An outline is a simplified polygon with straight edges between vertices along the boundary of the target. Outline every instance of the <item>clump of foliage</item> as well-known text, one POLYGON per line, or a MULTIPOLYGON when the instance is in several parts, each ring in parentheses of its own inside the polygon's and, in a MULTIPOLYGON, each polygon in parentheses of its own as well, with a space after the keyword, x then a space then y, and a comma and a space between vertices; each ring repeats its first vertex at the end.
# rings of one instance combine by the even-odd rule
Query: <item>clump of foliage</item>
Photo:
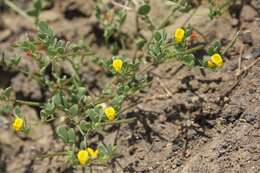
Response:
MULTIPOLYGON (((164 28, 169 25, 170 19, 176 13, 186 13, 193 10, 193 1, 175 0, 170 0, 170 7, 171 9, 169 15, 161 23, 157 25, 150 19, 149 14, 151 8, 149 4, 143 2, 130 4, 130 8, 136 12, 137 19, 145 23, 152 36, 148 39, 137 33, 136 44, 136 50, 141 52, 141 56, 129 57, 118 55, 111 57, 101 58, 95 53, 83 42, 76 43, 66 42, 58 38, 48 24, 42 21, 36 21, 37 33, 36 35, 16 44, 17 48, 25 52, 38 66, 38 70, 34 71, 29 71, 17 67, 20 61, 24 57, 18 56, 7 59, 3 58, 1 63, 5 67, 19 71, 35 80, 46 90, 50 93, 50 97, 43 102, 39 102, 20 100, 16 99, 11 87, 1 90, 0 100, 5 103, 1 109, 1 113, 12 115, 13 119, 12 127, 18 133, 24 133, 28 134, 29 130, 34 130, 30 126, 30 120, 26 120, 19 107, 23 104, 39 108, 42 122, 51 122, 59 117, 63 117, 64 121, 61 121, 56 130, 57 134, 67 147, 61 154, 66 155, 70 164, 77 165, 89 166, 93 164, 106 164, 115 154, 116 147, 111 145, 106 146, 102 143, 98 143, 94 147, 90 145, 89 140, 90 136, 95 133, 101 133, 103 128, 108 125, 133 122, 136 118, 125 119, 121 118, 122 113, 128 109, 122 109, 122 104, 137 94, 140 90, 144 89, 151 84, 151 78, 148 77, 148 71, 160 64, 173 59, 180 61, 189 68, 201 68, 216 69, 222 67, 224 64, 223 56, 234 43, 235 39, 222 51, 220 42, 216 41, 209 46, 208 56, 198 58, 193 54, 197 51, 205 48, 205 44, 194 45, 193 43, 196 38, 196 34, 191 25, 185 26, 181 26, 169 35, 164 28), (98 96, 92 97, 91 91, 86 88, 81 78, 80 70, 82 66, 82 62, 85 57, 91 57, 93 62, 103 67, 105 72, 109 72, 113 77, 108 85, 104 87, 98 96), (64 61, 70 64, 69 74, 62 73, 64 61), (50 74, 47 72, 51 69, 50 74)), ((108 10, 103 10, 102 1, 95 1, 96 7, 96 15, 101 24, 104 28, 104 35, 106 42, 114 34, 123 34, 120 30, 125 21, 127 15, 125 6, 112 12, 108 10)), ((42 1, 37 0, 34 5, 34 9, 29 14, 38 17, 42 6, 42 1)), ((213 13, 209 16, 216 17, 213 13)), ((215 4, 210 1, 212 6, 215 4)))

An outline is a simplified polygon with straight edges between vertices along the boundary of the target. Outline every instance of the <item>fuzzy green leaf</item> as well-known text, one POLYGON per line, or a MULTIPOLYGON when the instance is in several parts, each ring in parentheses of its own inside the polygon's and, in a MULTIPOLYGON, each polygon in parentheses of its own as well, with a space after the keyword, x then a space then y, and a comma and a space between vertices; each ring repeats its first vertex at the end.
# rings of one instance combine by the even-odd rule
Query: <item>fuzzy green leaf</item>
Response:
POLYGON ((76 139, 76 137, 75 132, 73 128, 70 128, 67 132, 68 139, 68 143, 71 144, 75 143, 76 139))
POLYGON ((63 142, 67 144, 68 142, 69 144, 69 138, 67 129, 64 127, 58 127, 56 131, 58 136, 63 140, 63 142))
POLYGON ((141 15, 146 15, 150 12, 151 8, 150 5, 146 4, 145 4, 141 6, 140 6, 138 10, 138 14, 141 15))

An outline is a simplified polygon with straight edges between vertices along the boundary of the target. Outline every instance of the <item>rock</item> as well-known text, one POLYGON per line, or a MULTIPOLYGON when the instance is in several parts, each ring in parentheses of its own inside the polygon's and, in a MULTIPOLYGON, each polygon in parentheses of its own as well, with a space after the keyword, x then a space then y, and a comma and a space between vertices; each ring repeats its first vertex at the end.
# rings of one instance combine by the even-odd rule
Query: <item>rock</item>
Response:
POLYGON ((29 98, 40 100, 38 99, 42 98, 42 94, 40 88, 40 86, 35 80, 29 79, 24 75, 20 73, 18 75, 11 79, 11 85, 15 92, 22 92, 25 97, 31 97, 29 98))
POLYGON ((251 123, 251 124, 255 122, 256 120, 256 115, 255 114, 247 113, 248 114, 244 114, 243 113, 242 118, 246 120, 247 123, 251 123))
POLYGON ((208 84, 204 83, 205 84, 202 84, 200 88, 200 92, 205 93, 207 93, 208 92, 210 88, 208 84))
POLYGON ((199 89, 200 85, 201 84, 197 81, 199 80, 193 80, 188 83, 192 86, 192 89, 199 89))
POLYGON ((8 29, 5 30, 0 32, 0 42, 4 41, 11 35, 11 31, 8 29))
POLYGON ((232 123, 236 121, 236 120, 240 118, 243 112, 243 109, 240 107, 235 106, 237 105, 230 105, 225 108, 224 109, 223 115, 224 114, 223 118, 225 119, 226 123, 232 123))
POLYGON ((188 129, 187 135, 187 139, 190 140, 195 139, 197 135, 197 132, 193 129, 188 129))
POLYGON ((237 27, 239 23, 239 20, 236 18, 232 18, 231 22, 232 26, 233 27, 237 27))
POLYGON ((57 13, 53 11, 45 11, 41 13, 40 18, 42 20, 48 22, 52 22, 57 20, 61 18, 61 16, 57 13))
POLYGON ((48 124, 41 122, 42 121, 38 118, 37 113, 35 110, 30 107, 23 105, 22 107, 21 105, 21 110, 22 114, 26 120, 29 126, 31 126, 30 133, 29 135, 31 139, 39 141, 38 142, 38 144, 43 144, 43 147, 46 143, 46 141, 50 141, 53 135, 53 132, 51 128, 48 124))
POLYGON ((242 12, 241 13, 241 19, 245 21, 246 22, 250 22, 254 21, 255 17, 257 16, 257 12, 248 5, 245 5, 243 8, 242 12))
POLYGON ((247 50, 242 56, 243 59, 248 59, 246 60, 253 59, 254 59, 260 56, 260 44, 258 44, 254 46, 247 50))
POLYGON ((213 82, 209 84, 209 88, 212 90, 216 90, 218 88, 218 84, 215 82, 213 82))
POLYGON ((160 123, 163 123, 167 121, 167 117, 164 115, 163 114, 159 115, 159 119, 158 117, 160 123))
POLYGON ((251 31, 247 30, 248 31, 243 32, 241 36, 241 39, 244 44, 247 44, 252 45, 253 41, 253 40, 252 36, 251 31))

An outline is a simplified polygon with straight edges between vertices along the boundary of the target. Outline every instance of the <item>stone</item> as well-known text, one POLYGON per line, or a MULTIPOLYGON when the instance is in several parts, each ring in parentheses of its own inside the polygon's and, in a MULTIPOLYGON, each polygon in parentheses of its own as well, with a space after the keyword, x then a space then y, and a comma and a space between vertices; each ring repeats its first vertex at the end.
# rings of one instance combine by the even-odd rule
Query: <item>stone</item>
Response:
POLYGON ((245 5, 243 8, 242 12, 241 13, 241 19, 245 21, 246 22, 250 22, 254 21, 255 17, 257 16, 257 12, 248 5, 245 5))
POLYGON ((241 39, 244 44, 247 44, 252 45, 253 41, 253 40, 252 36, 251 31, 247 30, 248 31, 243 32, 241 36, 241 39))

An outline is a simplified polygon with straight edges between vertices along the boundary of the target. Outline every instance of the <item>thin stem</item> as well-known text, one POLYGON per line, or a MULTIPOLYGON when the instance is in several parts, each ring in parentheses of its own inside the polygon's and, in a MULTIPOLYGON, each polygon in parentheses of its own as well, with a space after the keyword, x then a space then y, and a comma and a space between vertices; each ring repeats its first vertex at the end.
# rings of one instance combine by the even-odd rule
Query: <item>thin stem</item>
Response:
POLYGON ((182 26, 185 27, 189 22, 195 14, 197 12, 198 8, 195 8, 189 16, 184 22, 182 26))
POLYGON ((168 58, 171 59, 171 58, 179 55, 183 55, 192 53, 202 49, 206 46, 204 45, 199 45, 197 46, 196 46, 185 51, 181 52, 176 52, 171 55, 172 56, 168 58))
POLYGON ((130 105, 126 107, 119 112, 119 114, 121 114, 130 109, 134 107, 140 103, 141 102, 137 102, 135 103, 130 105))
POLYGON ((125 119, 121 120, 111 121, 100 123, 100 126, 112 125, 115 124, 130 123, 136 120, 135 116, 134 118, 125 119))
POLYGON ((179 0, 176 4, 175 8, 171 11, 171 12, 162 22, 158 27, 157 29, 159 30, 166 26, 166 25, 169 21, 170 17, 177 11, 179 10, 180 6, 180 5, 182 2, 182 0, 179 0))
POLYGON ((174 8, 170 13, 162 22, 157 28, 157 30, 159 30, 166 26, 166 25, 169 21, 170 17, 177 11, 179 7, 178 6, 174 8))
POLYGON ((149 17, 150 16, 145 15, 147 16, 143 16, 143 20, 150 26, 148 26, 151 31, 152 29, 152 31, 156 28, 153 23, 149 17))
POLYGON ((95 53, 91 52, 77 52, 73 53, 70 53, 62 55, 63 56, 86 56, 95 55, 95 53))
POLYGON ((226 48, 222 51, 222 55, 224 55, 228 52, 231 47, 233 47, 237 39, 240 34, 240 31, 238 31, 231 42, 230 42, 226 48))
MULTIPOLYGON (((183 55, 192 53, 202 49, 206 46, 204 45, 199 45, 197 46, 196 46, 185 51, 181 52, 175 52, 172 54, 171 55, 171 56, 166 59, 169 60, 179 55, 183 55)), ((150 68, 156 65, 157 64, 148 64, 140 73, 140 74, 144 74, 145 72, 149 71, 150 68)), ((172 45, 167 45, 170 46, 172 45)))
POLYGON ((70 58, 66 57, 64 58, 69 61, 73 69, 74 73, 75 76, 78 81, 80 81, 80 76, 78 72, 77 68, 75 64, 70 58))
POLYGON ((133 11, 133 9, 127 6, 121 4, 112 0, 111 3, 114 5, 129 11, 133 11))
POLYGON ((17 103, 22 104, 30 106, 40 107, 42 104, 38 102, 30 101, 18 100, 14 100, 16 104, 17 103))
POLYGON ((32 18, 21 9, 9 0, 4 0, 4 3, 9 7, 19 14, 20 15, 27 19, 29 21, 33 23, 34 22, 32 18))
POLYGON ((94 102, 94 106, 98 105, 99 104, 104 103, 108 101, 114 97, 104 97, 106 98, 101 98, 97 100, 94 102))

